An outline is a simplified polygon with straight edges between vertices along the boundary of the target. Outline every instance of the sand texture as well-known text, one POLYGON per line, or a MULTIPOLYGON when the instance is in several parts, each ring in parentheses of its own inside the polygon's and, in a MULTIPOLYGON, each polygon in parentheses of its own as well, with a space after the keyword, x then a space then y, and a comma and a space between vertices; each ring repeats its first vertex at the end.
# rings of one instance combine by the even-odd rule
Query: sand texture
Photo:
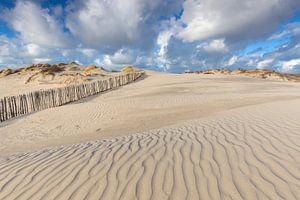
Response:
POLYGON ((180 199, 298 199, 300 195, 300 86, 296 83, 268 81, 244 77, 219 75, 209 76, 195 74, 175 75, 147 72, 149 77, 116 90, 87 99, 83 101, 56 108, 45 110, 1 123, 0 130, 0 199, 180 199))

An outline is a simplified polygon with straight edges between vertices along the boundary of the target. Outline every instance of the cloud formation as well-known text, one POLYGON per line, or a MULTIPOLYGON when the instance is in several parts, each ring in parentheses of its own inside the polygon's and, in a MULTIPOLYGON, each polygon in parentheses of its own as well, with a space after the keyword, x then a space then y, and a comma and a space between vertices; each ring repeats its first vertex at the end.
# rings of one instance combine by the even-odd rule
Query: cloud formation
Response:
POLYGON ((66 62, 74 60, 84 64, 93 63, 115 68, 128 64, 135 64, 143 67, 177 72, 190 69, 227 68, 272 68, 286 72, 299 71, 300 47, 300 22, 288 22, 300 9, 300 1, 296 0, 188 0, 149 0, 88 0, 84 1, 78 0, 67 1, 63 4, 49 4, 47 0, 39 1, 17 0, 12 8, 1 8, 5 15, 1 19, 6 23, 12 34, 0 32, 0 66, 14 66, 36 62, 66 62))
POLYGON ((185 41, 190 42, 212 38, 224 37, 230 40, 243 40, 255 39, 258 37, 265 36, 276 29, 278 25, 291 17, 299 6, 300 2, 296 0, 245 0, 241 1, 237 0, 224 0, 220 1, 214 0, 188 0, 183 3, 184 12, 180 20, 186 26, 178 33, 178 37, 185 41))
POLYGON ((63 31, 63 26, 54 16, 49 14, 49 9, 42 9, 39 5, 29 1, 17 1, 17 2, 14 8, 6 11, 5 19, 9 24, 16 32, 20 34, 21 39, 26 43, 31 43, 44 46, 51 47, 66 47, 71 45, 70 36, 63 31))
POLYGON ((283 71, 289 71, 287 72, 292 71, 293 71, 295 67, 300 67, 300 59, 292 59, 294 60, 286 61, 284 62, 282 66, 283 71))
POLYGON ((180 5, 177 0, 173 1, 169 0, 165 1, 155 0, 150 1, 146 0, 112 0, 108 1, 102 0, 89 0, 85 1, 76 1, 69 4, 67 8, 66 25, 72 34, 79 38, 83 45, 103 51, 110 52, 117 51, 125 47, 137 48, 142 50, 153 47, 154 41, 157 36, 159 29, 159 18, 168 18, 179 10, 180 5))

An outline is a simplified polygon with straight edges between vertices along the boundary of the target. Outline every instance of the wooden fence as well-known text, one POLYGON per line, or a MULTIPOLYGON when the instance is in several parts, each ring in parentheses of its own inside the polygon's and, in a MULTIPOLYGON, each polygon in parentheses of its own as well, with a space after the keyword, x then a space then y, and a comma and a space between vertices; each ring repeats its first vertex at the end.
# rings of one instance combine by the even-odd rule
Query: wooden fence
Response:
POLYGON ((116 88, 129 83, 133 82, 144 74, 144 72, 136 72, 134 73, 130 73, 102 80, 81 84, 52 89, 36 91, 25 94, 14 96, 5 97, 0 100, 0 122, 2 122, 15 117, 29 113, 49 108, 56 107, 99 93, 105 91, 116 88))

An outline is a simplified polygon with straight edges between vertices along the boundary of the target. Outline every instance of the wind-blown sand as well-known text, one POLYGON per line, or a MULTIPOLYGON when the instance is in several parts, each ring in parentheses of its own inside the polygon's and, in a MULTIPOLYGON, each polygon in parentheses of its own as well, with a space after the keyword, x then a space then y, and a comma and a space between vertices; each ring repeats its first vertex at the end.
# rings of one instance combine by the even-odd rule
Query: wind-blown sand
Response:
POLYGON ((267 81, 235 76, 206 76, 190 74, 176 75, 148 72, 149 77, 114 91, 92 97, 83 101, 56 108, 46 110, 8 121, 0 124, 0 199, 297 199, 300 195, 300 85, 296 83, 267 81))

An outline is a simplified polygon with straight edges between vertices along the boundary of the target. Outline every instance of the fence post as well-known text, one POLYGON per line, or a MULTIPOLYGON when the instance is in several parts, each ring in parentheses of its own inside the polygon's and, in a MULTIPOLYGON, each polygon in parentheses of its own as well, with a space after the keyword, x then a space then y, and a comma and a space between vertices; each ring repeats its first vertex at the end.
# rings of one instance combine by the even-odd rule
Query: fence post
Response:
POLYGON ((78 100, 101 92, 119 87, 127 84, 133 82, 144 74, 144 72, 136 72, 134 73, 125 74, 113 77, 109 77, 108 79, 100 80, 89 83, 77 84, 60 88, 30 92, 26 94, 16 95, 17 96, 3 97, 0 101, 0 123, 14 117, 18 116, 32 112, 58 106, 78 100))

